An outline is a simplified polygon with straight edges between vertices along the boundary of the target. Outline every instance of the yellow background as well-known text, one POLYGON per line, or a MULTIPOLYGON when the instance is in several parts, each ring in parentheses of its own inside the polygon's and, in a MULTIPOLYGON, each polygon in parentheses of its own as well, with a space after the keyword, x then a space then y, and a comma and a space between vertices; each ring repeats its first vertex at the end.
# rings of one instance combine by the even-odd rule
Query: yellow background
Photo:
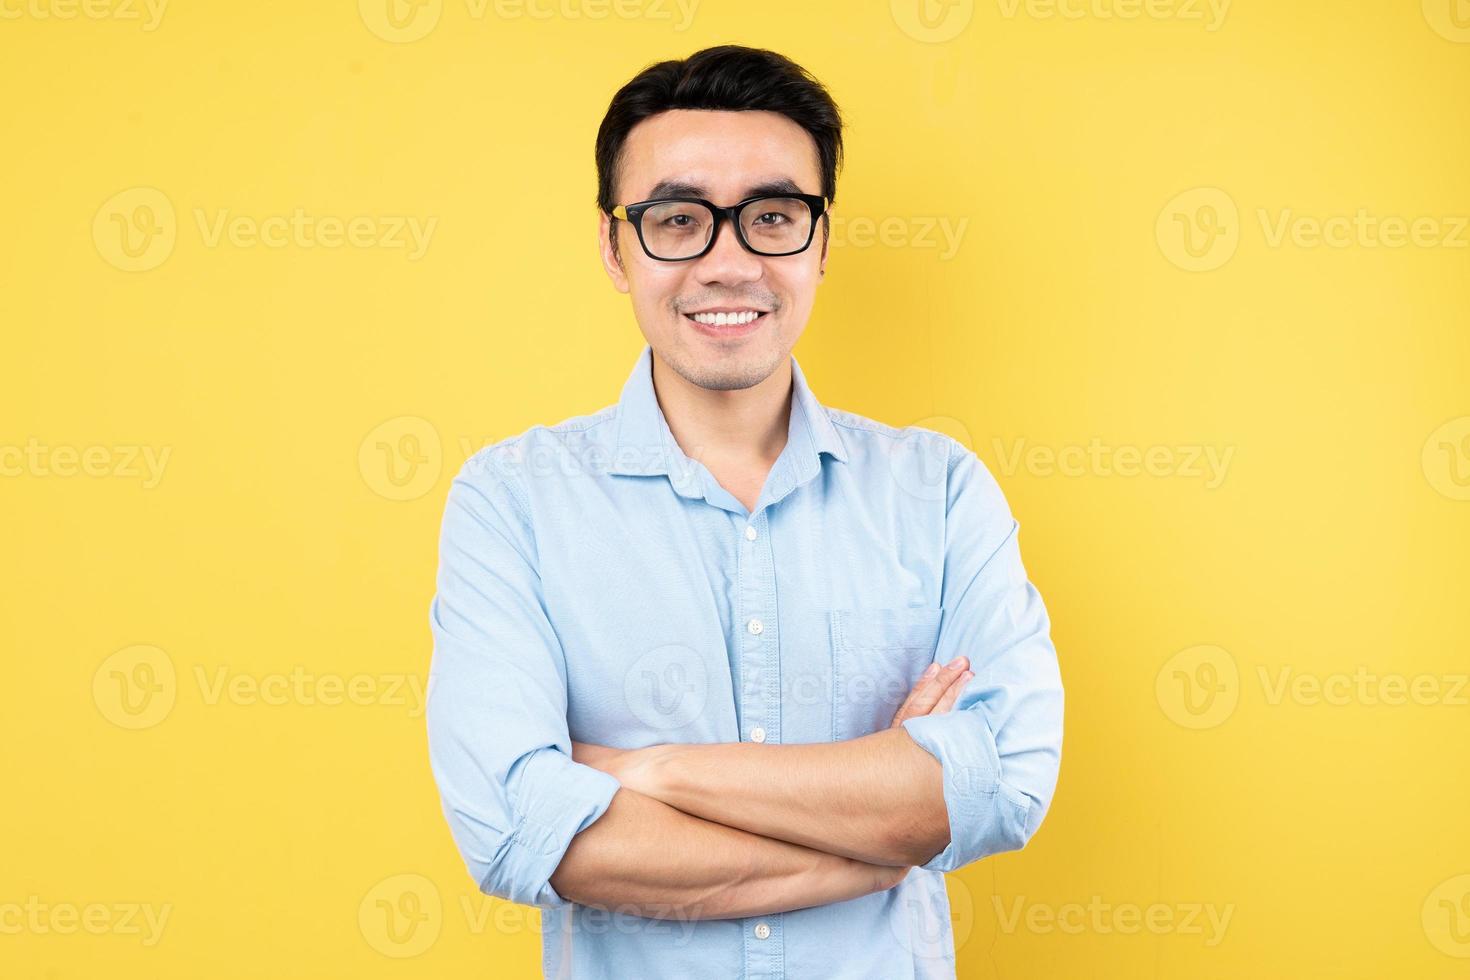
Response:
POLYGON ((1024 557, 1052 612, 1069 704, 1060 789, 1031 845, 950 876, 961 977, 1464 977, 1470 969, 1470 690, 1470 601, 1470 248, 1455 219, 1470 213, 1470 10, 1462 0, 1235 2, 1220 22, 1197 0, 1072 0, 1073 18, 1036 4, 879 2, 812 4, 702 0, 686 24, 673 0, 478 8, 468 0, 401 8, 396 29, 379 3, 174 3, 150 29, 142 3, 5 0, 0 29, 3 350, 0 605, 5 803, 0 814, 0 974, 9 977, 418 977, 539 975, 537 917, 475 892, 439 812, 411 684, 424 680, 439 517, 449 477, 474 447, 613 402, 643 340, 595 258, 593 135, 610 96, 644 64, 728 41, 780 49, 822 78, 847 113, 850 157, 836 196, 839 240, 798 358, 822 401, 895 424, 920 422, 964 437, 999 478, 1022 525, 1024 557), (271 247, 206 234, 222 213, 256 222, 299 210, 386 232, 394 217, 437 222, 421 257, 367 237, 336 248, 307 237, 271 247), (1338 247, 1314 244, 1295 219, 1351 216, 1427 220, 1424 242, 1390 249, 1355 231, 1338 247), (1046 462, 1092 446, 1160 448, 1152 474, 1046 462), (128 903, 169 909, 161 940, 123 922, 128 903), (159 231, 135 257, 122 252, 119 220, 159 231), (1231 456, 1215 486, 1187 458, 1208 448, 1231 456), (1231 916, 1222 936, 1183 922, 1191 905, 1231 916), (1282 676, 1327 684, 1338 704, 1277 683, 1282 676), (1128 905, 1175 923, 1125 931, 1128 905), (128 450, 170 453, 156 482, 128 450), (40 927, 13 928, 27 903, 47 907, 40 927), (1422 676, 1419 703, 1381 703, 1422 676), (69 477, 66 447, 93 463, 69 477), (76 927, 89 905, 101 936, 76 927))

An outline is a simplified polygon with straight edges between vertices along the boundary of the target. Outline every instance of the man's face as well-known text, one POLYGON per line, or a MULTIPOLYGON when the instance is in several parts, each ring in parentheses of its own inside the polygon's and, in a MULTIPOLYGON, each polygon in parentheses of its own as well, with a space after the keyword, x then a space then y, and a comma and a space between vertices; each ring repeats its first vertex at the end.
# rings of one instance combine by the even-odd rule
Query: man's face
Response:
MULTIPOLYGON (((610 218, 604 213, 600 222, 600 247, 605 268, 618 291, 630 293, 640 330, 656 354, 688 382, 707 389, 741 389, 760 383, 785 361, 806 325, 826 260, 826 237, 819 225, 809 248, 795 256, 767 257, 748 252, 738 241, 730 221, 723 222, 711 251, 696 260, 667 262, 651 259, 642 249, 632 224, 618 221, 616 255, 609 241, 610 218), (759 311, 762 315, 747 327, 702 327, 690 314, 703 311, 759 311)), ((765 111, 670 110, 644 120, 632 129, 624 144, 615 203, 626 204, 666 196, 699 196, 721 206, 732 205, 785 181, 789 191, 820 196, 821 184, 816 142, 803 128, 782 114, 765 111)))

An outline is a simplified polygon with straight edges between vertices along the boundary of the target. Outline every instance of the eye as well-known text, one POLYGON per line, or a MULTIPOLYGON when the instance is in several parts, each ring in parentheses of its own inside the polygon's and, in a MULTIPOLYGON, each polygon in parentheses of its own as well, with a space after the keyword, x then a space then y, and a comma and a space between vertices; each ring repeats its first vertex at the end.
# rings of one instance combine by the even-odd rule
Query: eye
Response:
POLYGON ((756 219, 756 223, 769 225, 790 220, 787 216, 778 212, 768 212, 761 215, 756 219), (778 219, 777 220, 768 222, 768 218, 778 219))
POLYGON ((700 216, 686 211, 662 214, 650 215, 658 229, 675 231, 696 230, 703 226, 704 222, 700 216))

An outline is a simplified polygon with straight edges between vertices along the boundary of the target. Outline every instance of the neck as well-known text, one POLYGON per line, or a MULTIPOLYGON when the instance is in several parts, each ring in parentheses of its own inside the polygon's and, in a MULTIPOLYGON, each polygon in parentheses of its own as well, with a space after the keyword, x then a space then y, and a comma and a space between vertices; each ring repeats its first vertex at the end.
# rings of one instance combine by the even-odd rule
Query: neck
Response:
POLYGON ((669 367, 655 354, 653 358, 653 382, 656 396, 674 439, 687 457, 706 463, 743 463, 771 465, 780 454, 787 441, 792 393, 792 376, 789 356, 768 378, 746 389, 710 390, 692 384, 669 367))

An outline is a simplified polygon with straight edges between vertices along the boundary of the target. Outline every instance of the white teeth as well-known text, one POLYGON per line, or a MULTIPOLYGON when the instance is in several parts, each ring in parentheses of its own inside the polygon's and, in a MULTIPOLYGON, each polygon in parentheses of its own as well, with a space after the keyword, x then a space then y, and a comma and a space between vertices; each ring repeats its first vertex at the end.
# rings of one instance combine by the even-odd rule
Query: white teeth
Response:
POLYGON ((762 314, 755 311, 746 311, 739 313, 699 313, 692 316, 696 321, 706 325, 723 326, 748 324, 762 314))

